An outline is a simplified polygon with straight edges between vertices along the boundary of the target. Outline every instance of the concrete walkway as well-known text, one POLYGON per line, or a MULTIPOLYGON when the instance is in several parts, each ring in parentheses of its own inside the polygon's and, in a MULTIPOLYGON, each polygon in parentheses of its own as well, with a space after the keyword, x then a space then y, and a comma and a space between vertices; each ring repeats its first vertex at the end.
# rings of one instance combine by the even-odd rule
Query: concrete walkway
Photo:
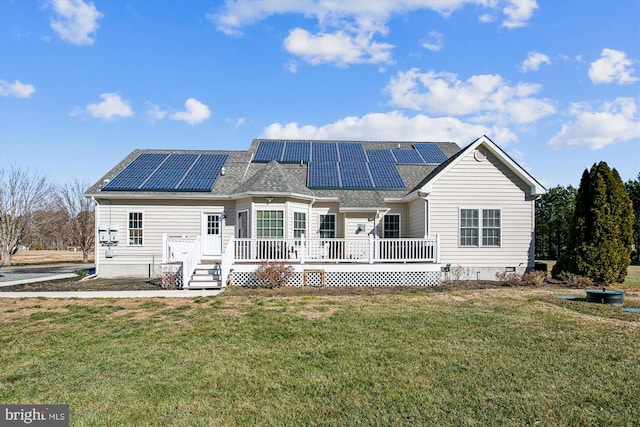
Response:
POLYGON ((74 291, 58 292, 54 291, 50 292, 46 291, 38 292, 0 292, 0 299, 5 298, 160 298, 191 298, 207 296, 215 296, 223 291, 219 289, 206 289, 202 290, 154 290, 146 291, 142 290, 136 291, 74 291))

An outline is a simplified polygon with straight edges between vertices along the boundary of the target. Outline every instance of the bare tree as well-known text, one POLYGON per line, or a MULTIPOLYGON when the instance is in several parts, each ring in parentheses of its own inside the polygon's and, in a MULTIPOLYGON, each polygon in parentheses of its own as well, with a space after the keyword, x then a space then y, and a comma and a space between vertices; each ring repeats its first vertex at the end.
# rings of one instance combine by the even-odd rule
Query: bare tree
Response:
POLYGON ((45 176, 38 173, 30 176, 29 169, 22 169, 13 166, 8 170, 0 169, 0 253, 2 257, 3 264, 10 265, 12 256, 18 250, 27 229, 31 223, 34 212, 44 208, 50 195, 50 186, 45 176))
POLYGON ((57 206, 60 211, 64 212, 67 221, 66 228, 68 232, 68 241, 82 250, 83 256, 83 262, 87 262, 88 258, 89 252, 93 247, 95 240, 95 219, 94 215, 95 203, 91 198, 85 196, 84 191, 89 186, 76 180, 59 188, 56 195, 57 206))

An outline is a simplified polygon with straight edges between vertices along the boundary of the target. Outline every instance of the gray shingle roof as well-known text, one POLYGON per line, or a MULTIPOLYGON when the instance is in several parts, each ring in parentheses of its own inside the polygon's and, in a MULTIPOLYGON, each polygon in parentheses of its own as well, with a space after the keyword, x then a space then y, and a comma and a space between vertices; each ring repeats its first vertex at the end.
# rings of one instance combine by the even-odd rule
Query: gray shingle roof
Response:
MULTIPOLYGON (((225 174, 218 177, 210 192, 196 195, 215 198, 220 197, 227 198, 231 195, 271 193, 275 195, 294 195, 312 198, 327 198, 338 199, 341 207, 354 209, 361 208, 370 210, 385 207, 385 199, 397 199, 402 198, 415 191, 429 179, 439 168, 436 164, 420 164, 412 165, 398 164, 397 168, 407 188, 403 190, 355 189, 311 189, 307 187, 307 164, 283 164, 273 161, 266 163, 252 163, 251 160, 261 140, 254 140, 247 151, 220 150, 216 151, 194 150, 135 150, 119 163, 87 191, 87 195, 103 198, 120 195, 135 198, 143 195, 175 198, 195 196, 191 194, 177 192, 141 191, 129 192, 101 191, 105 180, 112 179, 119 173, 141 153, 170 153, 226 154, 230 156, 224 166, 225 174)), ((357 142, 362 144, 364 149, 391 149, 395 148, 410 149, 415 142, 403 141, 314 141, 308 142, 357 142)), ((451 142, 435 142, 449 158, 460 152, 460 146, 451 142)))

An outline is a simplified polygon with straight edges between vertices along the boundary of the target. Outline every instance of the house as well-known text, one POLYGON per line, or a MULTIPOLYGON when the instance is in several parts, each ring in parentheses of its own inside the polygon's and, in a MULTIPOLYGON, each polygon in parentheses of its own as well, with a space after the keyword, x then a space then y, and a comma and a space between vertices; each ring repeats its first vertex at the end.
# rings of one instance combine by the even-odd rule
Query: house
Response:
POLYGON ((463 148, 452 142, 411 142, 254 140, 247 151, 135 150, 85 193, 96 200, 96 271, 99 277, 172 275, 185 288, 217 287, 232 284, 247 285, 254 279, 252 273, 262 260, 287 262, 296 271, 290 285, 438 285, 441 279, 495 279, 497 272, 522 273, 534 267, 535 200, 546 191, 542 185, 485 135, 463 148))

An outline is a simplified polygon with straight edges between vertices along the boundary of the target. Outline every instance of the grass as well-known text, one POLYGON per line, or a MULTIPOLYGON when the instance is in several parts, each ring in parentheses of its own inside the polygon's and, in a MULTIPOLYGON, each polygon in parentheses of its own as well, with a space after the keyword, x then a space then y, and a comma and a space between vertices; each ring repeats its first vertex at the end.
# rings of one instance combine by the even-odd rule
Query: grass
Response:
MULTIPOLYGON (((12 256, 12 266, 25 265, 37 265, 48 264, 71 263, 83 263, 82 252, 80 251, 52 250, 24 250, 18 252, 12 256)), ((94 255, 92 250, 89 254, 89 262, 93 262, 94 255)))
MULTIPOLYGON (((0 315, 4 321, 0 337, 0 403, 69 403, 72 426, 116 425, 489 425, 633 425, 640 417, 640 314, 621 318, 601 312, 598 305, 584 303, 579 309, 551 298, 556 290, 507 288, 429 293, 406 292, 339 295, 282 295, 266 292, 186 299, 90 300, 0 299, 0 315)), ((631 291, 625 299, 640 306, 640 294, 631 291)))

